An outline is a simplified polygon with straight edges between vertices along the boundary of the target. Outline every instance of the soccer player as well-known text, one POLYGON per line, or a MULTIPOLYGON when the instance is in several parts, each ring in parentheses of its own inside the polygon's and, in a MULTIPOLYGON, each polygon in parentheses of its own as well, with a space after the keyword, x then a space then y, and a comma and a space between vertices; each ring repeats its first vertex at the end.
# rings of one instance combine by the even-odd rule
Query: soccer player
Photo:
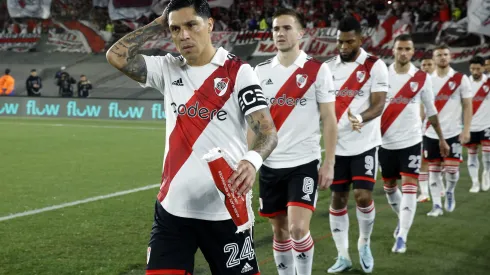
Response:
POLYGON ((487 192, 490 188, 490 96, 487 95, 490 93, 490 80, 483 73, 484 59, 479 56, 475 56, 470 61, 470 71, 471 73, 470 80, 473 98, 473 116, 471 126, 471 137, 469 142, 465 145, 468 150, 468 160, 467 164, 469 173, 472 181, 472 186, 469 192, 476 193, 480 191, 479 176, 478 144, 482 145, 482 155, 483 169, 481 189, 487 192))
MULTIPOLYGON (((418 181, 419 179, 420 192, 421 192, 417 200, 417 201, 421 203, 430 201, 429 187, 428 178, 429 180, 428 167, 428 163, 422 158, 419 176, 418 181)), ((424 72, 428 73, 429 75, 433 73, 435 69, 434 60, 430 57, 425 57, 421 63, 420 69, 424 72)), ((421 120, 424 121, 426 116, 425 113, 425 109, 423 105, 421 105, 421 120)), ((424 127, 421 133, 425 133, 425 125, 424 127)))
POLYGON ((389 75, 390 83, 387 95, 388 99, 381 120, 382 145, 379 151, 379 158, 386 196, 390 205, 399 218, 394 236, 396 240, 391 252, 400 253, 405 253, 408 233, 413 222, 416 210, 417 181, 419 174, 421 155, 422 131, 422 122, 419 116, 421 102, 426 110, 426 114, 430 123, 434 127, 440 141, 441 155, 446 157, 450 149, 442 134, 434 104, 434 98, 430 76, 426 73, 416 68, 410 61, 414 54, 414 45, 411 36, 407 34, 402 34, 395 38, 393 52, 396 62, 389 67, 389 75), (397 186, 397 179, 401 179, 402 185, 402 191, 397 186))
POLYGON ((428 57, 426 58, 424 58, 421 63, 421 70, 426 73, 431 74, 434 72, 435 68, 434 61, 432 58, 428 57))
POLYGON ((441 192, 442 181, 441 172, 443 162, 445 167, 446 193, 444 207, 448 212, 453 212, 455 208, 456 203, 454 194, 456 185, 459 179, 459 165, 462 160, 462 145, 468 142, 470 138, 470 128, 472 116, 471 86, 468 77, 461 73, 457 72, 450 67, 451 56, 450 49, 445 45, 440 45, 434 49, 433 54, 436 66, 436 69, 431 76, 433 85, 433 92, 436 96, 435 103, 444 137, 450 147, 450 151, 447 157, 442 156, 440 152, 441 151, 439 138, 433 126, 429 124, 423 139, 424 158, 429 162, 429 173, 430 191, 432 196, 433 208, 427 215, 435 217, 443 215, 441 192), (462 118, 464 119, 463 125, 462 118))
POLYGON ((317 186, 323 189, 327 189, 333 179, 336 139, 337 141, 337 123, 335 115, 335 97, 331 73, 327 65, 308 56, 299 46, 304 30, 305 24, 301 15, 292 9, 279 9, 273 16, 273 41, 279 53, 274 57, 260 64, 255 68, 278 133, 278 146, 264 163, 259 171, 260 199, 260 215, 269 218, 273 231, 273 252, 279 275, 311 275, 312 271, 314 244, 309 229, 310 222, 317 200, 317 186), (320 119, 322 119, 325 148, 325 160, 321 167, 320 126, 320 119))
POLYGON ((333 76, 336 95, 336 115, 338 122, 338 137, 335 161, 334 180, 331 186, 332 198, 329 217, 331 230, 338 252, 337 262, 327 271, 330 273, 337 273, 351 268, 352 264, 348 251, 348 240, 349 220, 347 210, 347 204, 351 182, 353 186, 355 199, 357 205, 356 211, 360 234, 358 241, 358 247, 361 265, 363 270, 368 273, 372 272, 374 263, 370 247, 370 238, 373 228, 375 216, 375 207, 372 195, 378 168, 377 149, 381 144, 380 119, 384 106, 388 89, 388 72, 386 64, 381 60, 368 54, 361 48, 362 38, 360 23, 354 17, 346 17, 339 24, 337 36, 337 44, 340 54, 327 61, 333 76))
POLYGON ((147 255, 147 274, 193 274, 194 257, 198 247, 203 253, 213 274, 227 275, 232 274, 259 274, 252 237, 250 230, 236 234, 237 228, 218 193, 209 168, 203 156, 215 147, 220 147, 239 163, 236 170, 229 180, 238 195, 247 193, 252 187, 258 169, 277 144, 277 133, 257 78, 252 68, 222 48, 217 49, 213 47, 210 36, 214 22, 210 15, 210 7, 205 0, 171 0, 162 16, 151 23, 125 36, 113 45, 106 55, 109 63, 144 86, 156 88, 165 95, 165 107, 167 111, 165 152, 161 187, 156 202, 154 220, 147 255), (146 56, 137 54, 138 48, 150 38, 164 31, 164 25, 168 25, 174 43, 181 56, 146 56), (247 152, 246 126, 247 122, 256 135, 251 150, 247 152))

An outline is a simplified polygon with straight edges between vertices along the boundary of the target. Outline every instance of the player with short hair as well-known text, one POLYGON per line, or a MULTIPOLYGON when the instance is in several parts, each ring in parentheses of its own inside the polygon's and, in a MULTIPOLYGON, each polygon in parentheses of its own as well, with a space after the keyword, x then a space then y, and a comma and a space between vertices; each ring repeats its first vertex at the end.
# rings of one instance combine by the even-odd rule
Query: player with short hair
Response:
POLYGON ((304 22, 302 16, 293 9, 278 9, 273 16, 272 32, 274 43, 279 52, 275 57, 257 65, 255 69, 262 87, 264 95, 270 106, 270 111, 278 132, 278 145, 265 162, 259 171, 260 199, 260 215, 269 218, 273 232, 273 253, 279 275, 311 275, 312 271, 314 244, 309 229, 310 221, 318 199, 317 188, 326 189, 331 183, 333 178, 337 132, 337 123, 335 115, 335 98, 331 73, 327 65, 310 57, 300 49, 300 43, 304 33, 304 22), (322 121, 325 150, 325 160, 321 167, 320 120, 322 121))
POLYGON ((427 74, 431 74, 434 72, 435 68, 434 60, 430 57, 425 57, 421 62, 421 67, 420 69, 424 72, 429 73, 427 74))
POLYGON ((424 157, 429 163, 429 175, 430 189, 432 197, 433 209, 426 215, 436 217, 443 214, 441 195, 442 179, 441 172, 443 163, 445 168, 446 190, 444 208, 449 212, 453 212, 455 208, 456 203, 454 194, 456 185, 459 179, 459 165, 462 160, 462 144, 466 144, 470 138, 470 129, 472 116, 471 85, 467 76, 454 70, 450 67, 451 55, 450 48, 446 45, 440 45, 434 49, 433 54, 436 66, 436 69, 432 75, 433 91, 436 97, 435 103, 444 137, 450 148, 449 156, 445 157, 441 155, 441 151, 439 138, 432 125, 427 124, 427 130, 423 138, 423 143, 424 157), (462 117, 464 121, 462 124, 462 117))
POLYGON ((219 147, 238 163, 237 169, 229 179, 233 191, 239 195, 247 193, 252 187, 258 169, 277 144, 277 133, 257 78, 252 68, 222 48, 215 49, 210 40, 214 22, 211 17, 209 4, 203 0, 171 0, 161 17, 149 24, 123 37, 111 47, 107 54, 109 63, 143 86, 158 89, 165 97, 165 108, 167 112, 165 149, 161 188, 155 206, 154 221, 148 249, 146 274, 193 274, 195 253, 199 247, 203 253, 213 274, 227 275, 232 274, 260 275, 250 230, 239 233, 217 190, 207 163, 203 158, 210 150, 219 147), (173 41, 181 56, 175 57, 169 54, 165 56, 148 56, 137 54, 139 47, 152 37, 163 32, 167 24, 173 41), (256 134, 251 150, 247 152, 246 123, 256 134))
POLYGON ((419 116, 421 103, 425 108, 428 119, 438 135, 440 141, 441 155, 447 156, 449 147, 444 138, 440 127, 436 109, 434 105, 434 98, 430 76, 426 73, 416 68, 411 62, 414 52, 414 45, 411 36, 407 34, 396 36, 393 51, 395 62, 389 68, 389 77, 390 81, 385 108, 381 120, 382 145, 379 151, 379 159, 384 185, 384 190, 389 203, 399 218, 397 224, 394 235, 396 241, 392 249, 393 253, 405 253, 408 234, 414 219, 416 210, 417 180, 419 176, 419 172, 421 157, 422 130, 422 122, 419 116), (397 185, 397 179, 401 179, 402 185, 401 192, 397 185))
POLYGON ((332 198, 329 217, 331 230, 338 252, 337 262, 327 271, 330 273, 338 273, 351 268, 352 264, 348 251, 348 239, 349 221, 347 209, 350 187, 352 182, 357 207, 356 211, 360 234, 358 241, 359 255, 362 269, 369 274, 373 270, 374 262, 370 246, 370 238, 373 228, 375 216, 375 209, 372 193, 376 179, 378 167, 377 147, 381 145, 380 118, 384 108, 388 86, 388 72, 386 64, 380 59, 369 54, 361 48, 362 36, 360 23, 354 17, 346 17, 339 24, 337 35, 337 44, 340 54, 327 61, 333 76, 336 95, 336 114, 338 122, 338 138, 336 150, 334 180, 331 186, 332 198))
POLYGON ((471 76, 469 77, 471 85, 473 98, 473 116, 471 126, 471 136, 470 141, 466 144, 468 156, 467 166, 472 182, 472 186, 469 192, 476 193, 480 191, 479 174, 478 146, 481 145, 482 151, 483 173, 482 172, 481 191, 488 191, 490 188, 490 95, 490 81, 488 77, 483 74, 485 60, 479 56, 475 56, 469 61, 471 76))

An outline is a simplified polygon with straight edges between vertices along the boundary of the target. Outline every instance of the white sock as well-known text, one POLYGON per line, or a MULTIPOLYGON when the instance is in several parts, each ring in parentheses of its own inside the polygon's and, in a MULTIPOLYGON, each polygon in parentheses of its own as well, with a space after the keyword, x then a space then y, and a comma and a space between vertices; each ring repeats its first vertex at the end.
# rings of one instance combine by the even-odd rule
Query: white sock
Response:
POLYGON ((398 187, 399 186, 391 187, 390 186, 385 184, 384 186, 384 190, 389 204, 390 204, 392 209, 397 215, 398 216, 400 212, 400 205, 402 197, 402 194, 398 187))
MULTIPOLYGON (((490 144, 486 145, 485 143, 483 146, 482 144, 482 156, 483 168, 485 172, 490 173, 490 144)), ((488 176, 490 176, 489 174, 488 176)))
POLYGON ((408 234, 414 219, 417 204, 416 200, 417 190, 417 184, 411 183, 405 183, 401 185, 403 194, 401 202, 400 223, 400 230, 398 236, 403 238, 406 243, 408 234))
POLYGON ((479 173, 479 165, 478 154, 477 149, 468 148, 468 158, 467 163, 468 171, 472 181, 472 184, 475 186, 479 185, 478 177, 479 173))
POLYGON ((424 196, 429 197, 429 173, 427 172, 420 172, 419 177, 419 182, 421 194, 424 196))
POLYGON ((274 239, 273 242, 273 253, 277 269, 279 275, 295 275, 295 271, 293 251, 292 252, 293 246, 293 242, 289 239, 285 241, 278 241, 274 239))
POLYGON ((445 167, 446 172, 445 176, 446 180, 446 192, 454 193, 455 188, 460 176, 459 171, 459 165, 453 166, 446 165, 446 169, 445 167))
POLYGON ((373 229, 375 217, 375 208, 374 201, 371 201, 370 205, 364 208, 357 206, 356 211, 359 227, 360 235, 358 241, 358 249, 359 249, 366 244, 370 246, 370 237, 373 229))
POLYGON ((311 275, 312 273, 313 258, 314 252, 314 242, 309 231, 302 239, 298 240, 293 240, 293 248, 294 264, 296 268, 297 275, 311 275))
POLYGON ((430 192, 432 197, 433 205, 437 205, 442 208, 441 193, 442 187, 441 166, 437 164, 429 164, 429 174, 430 192))
POLYGON ((348 253, 349 242, 348 240, 349 220, 348 216, 347 207, 339 210, 334 210, 331 206, 330 209, 329 221, 332 234, 336 247, 338 251, 338 255, 350 260, 350 257, 348 253))

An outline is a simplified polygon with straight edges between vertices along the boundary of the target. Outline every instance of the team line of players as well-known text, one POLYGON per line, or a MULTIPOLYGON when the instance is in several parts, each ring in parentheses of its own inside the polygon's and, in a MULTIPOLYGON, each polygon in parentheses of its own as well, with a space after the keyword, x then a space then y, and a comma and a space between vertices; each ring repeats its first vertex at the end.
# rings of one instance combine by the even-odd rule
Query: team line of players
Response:
POLYGON ((396 38, 393 50, 395 62, 389 67, 381 60, 363 50, 360 23, 353 18, 346 18, 340 22, 337 40, 340 54, 325 62, 318 62, 299 49, 305 23, 295 10, 281 9, 273 16, 273 38, 278 54, 253 69, 222 48, 215 49, 210 42, 213 21, 210 17, 207 2, 197 0, 186 3, 171 0, 164 16, 119 40, 107 54, 108 62, 146 87, 156 88, 164 94, 167 113, 166 128, 166 144, 161 187, 155 207, 155 215, 147 257, 147 274, 193 274, 195 251, 200 248, 209 264, 212 274, 259 274, 251 231, 235 234, 236 228, 216 190, 206 162, 201 157, 213 148, 220 147, 240 164, 230 180, 238 194, 249 194, 257 171, 259 175, 259 214, 270 219, 273 233, 273 254, 279 275, 312 274, 314 246, 309 227, 318 197, 317 189, 332 189, 329 224, 338 253, 337 261, 328 269, 328 273, 339 273, 352 268, 348 241, 349 221, 347 207, 351 185, 356 203, 356 214, 359 225, 358 249, 360 265, 367 274, 372 272, 374 264, 370 243, 376 212, 372 194, 379 166, 382 174, 386 196, 397 217, 392 252, 403 253, 407 250, 407 237, 416 212, 418 181, 422 187, 420 201, 427 201, 431 192, 433 208, 427 215, 435 217, 454 210, 456 203, 454 192, 458 180, 463 144, 469 147, 468 166, 473 183, 472 192, 479 192, 477 147, 481 143, 484 169, 481 189, 490 189, 490 119, 489 80, 483 73, 483 59, 475 58, 470 62, 471 78, 450 68, 451 53, 449 47, 439 46, 432 52, 436 69, 430 74, 416 68, 410 61, 415 50, 410 35, 402 35, 396 38), (182 56, 143 56, 131 50, 160 30, 164 20, 168 21, 173 40, 182 56), (203 112, 221 112, 220 119, 203 118, 195 114, 203 112), (325 154, 322 162, 320 141, 322 128, 325 154), (197 106, 193 113, 184 110, 186 106, 197 106), (444 167, 446 186, 442 183, 444 167), (396 184, 401 179, 401 191, 396 184))

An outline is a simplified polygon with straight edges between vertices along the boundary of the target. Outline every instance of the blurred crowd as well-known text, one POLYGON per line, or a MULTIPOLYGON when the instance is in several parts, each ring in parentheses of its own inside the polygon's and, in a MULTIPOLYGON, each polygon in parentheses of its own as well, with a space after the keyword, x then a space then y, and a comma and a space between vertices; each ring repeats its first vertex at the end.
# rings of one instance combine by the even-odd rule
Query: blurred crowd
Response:
MULTIPOLYGON (((415 24, 420 21, 438 21, 442 23, 453 20, 458 20, 466 16, 466 0, 333 0, 235 0, 230 9, 220 8, 212 8, 212 14, 216 20, 215 31, 231 30, 235 31, 244 30, 267 30, 271 28, 273 12, 279 7, 286 7, 295 9, 304 15, 308 27, 335 27, 344 16, 351 15, 357 18, 364 26, 375 27, 385 16, 394 15, 409 24, 415 24)), ((52 6, 52 17, 57 19, 74 20, 82 19, 87 20, 102 30, 114 33, 125 33, 152 20, 160 15, 154 12, 160 12, 169 0, 155 0, 152 14, 132 21, 120 20, 111 21, 109 16, 107 7, 94 7, 92 0, 54 0, 52 6)), ((0 0, 0 28, 7 20, 5 0, 0 0)))

